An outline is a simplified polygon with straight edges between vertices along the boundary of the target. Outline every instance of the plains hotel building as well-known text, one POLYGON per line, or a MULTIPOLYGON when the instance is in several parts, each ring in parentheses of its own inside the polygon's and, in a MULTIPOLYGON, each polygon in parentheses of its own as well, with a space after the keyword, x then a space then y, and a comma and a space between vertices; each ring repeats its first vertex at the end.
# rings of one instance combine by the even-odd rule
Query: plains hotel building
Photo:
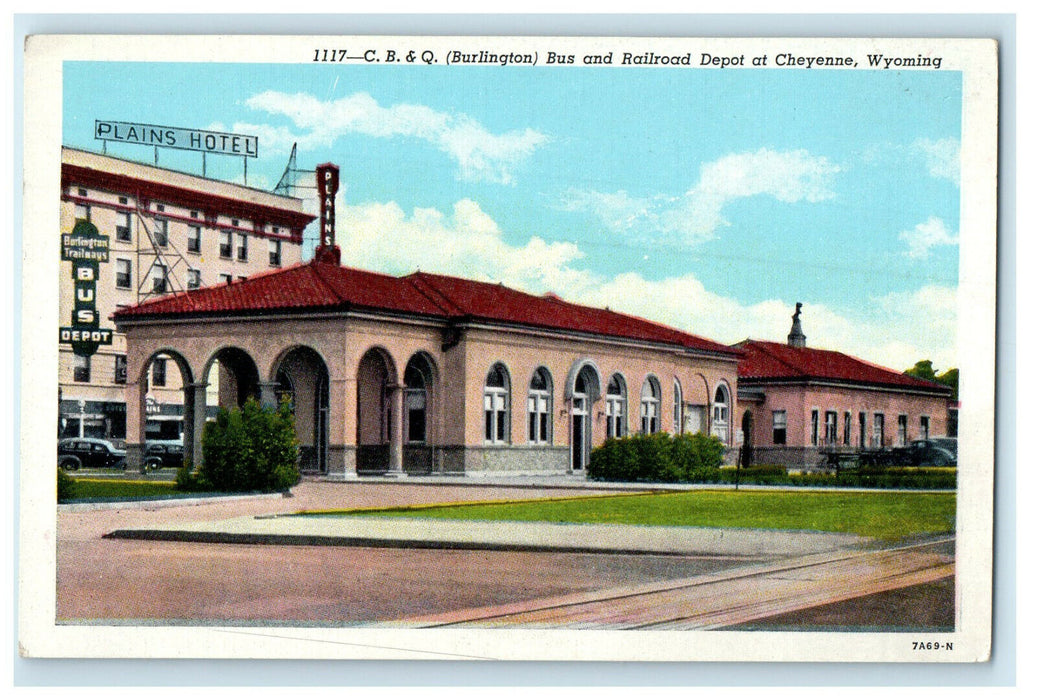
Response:
MULTIPOLYGON (((256 273, 292 265, 301 261, 303 229, 315 218, 305 213, 300 199, 86 151, 62 148, 60 233, 70 233, 78 218, 93 222, 101 235, 109 237, 109 262, 99 265, 96 304, 102 327, 114 328, 110 318, 115 311, 160 295, 240 280, 256 273)), ((105 437, 120 442, 126 439, 126 337, 116 332, 111 345, 105 345, 89 358, 74 355, 69 345, 60 345, 59 386, 59 437, 105 437)), ((147 393, 148 433, 153 437, 177 438, 181 428, 183 393, 180 376, 160 354, 150 365, 147 393)), ((74 304, 70 261, 61 263, 60 320, 67 324, 74 304)), ((218 370, 209 380, 209 391, 218 391, 218 370)))

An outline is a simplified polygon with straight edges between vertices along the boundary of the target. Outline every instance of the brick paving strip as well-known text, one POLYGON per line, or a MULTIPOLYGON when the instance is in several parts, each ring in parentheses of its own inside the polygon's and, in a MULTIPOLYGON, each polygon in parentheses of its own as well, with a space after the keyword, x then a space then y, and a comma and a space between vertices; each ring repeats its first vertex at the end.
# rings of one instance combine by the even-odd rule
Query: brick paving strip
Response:
POLYGON ((723 628, 789 612, 952 577, 955 571, 953 556, 938 551, 954 539, 950 538, 927 543, 889 549, 816 554, 667 582, 605 590, 405 619, 397 624, 410 627, 476 626, 485 627, 545 627, 577 629, 631 629, 706 630, 723 628))

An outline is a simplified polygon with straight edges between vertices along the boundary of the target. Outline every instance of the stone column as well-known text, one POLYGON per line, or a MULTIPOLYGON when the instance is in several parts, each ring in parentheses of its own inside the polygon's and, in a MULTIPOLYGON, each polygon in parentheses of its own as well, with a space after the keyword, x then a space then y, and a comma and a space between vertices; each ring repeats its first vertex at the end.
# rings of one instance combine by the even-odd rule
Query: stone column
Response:
POLYGON ((206 417, 206 395, 207 383, 191 383, 184 386, 184 457, 190 461, 192 469, 197 469, 202 461, 202 452, 201 443, 206 417))
POLYGON ((403 449, 403 387, 399 385, 388 386, 391 415, 389 427, 389 467, 386 476, 396 477, 404 476, 402 465, 403 449))
POLYGON ((143 454, 145 443, 146 411, 145 406, 146 390, 142 383, 127 383, 125 392, 126 402, 126 470, 143 473, 145 467, 143 459, 143 454))
POLYGON ((260 390, 260 403, 263 408, 276 408, 278 404, 276 393, 277 382, 264 382, 260 381, 258 385, 260 390))

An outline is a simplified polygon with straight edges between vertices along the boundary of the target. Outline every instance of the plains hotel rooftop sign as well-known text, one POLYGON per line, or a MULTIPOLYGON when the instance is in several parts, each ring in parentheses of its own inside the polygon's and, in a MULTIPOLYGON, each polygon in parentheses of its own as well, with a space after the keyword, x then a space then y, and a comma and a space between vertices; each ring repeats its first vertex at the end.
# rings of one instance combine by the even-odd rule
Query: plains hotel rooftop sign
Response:
POLYGON ((245 135, 166 126, 115 121, 95 120, 95 140, 112 141, 159 147, 196 151, 213 154, 258 158, 258 137, 245 135))

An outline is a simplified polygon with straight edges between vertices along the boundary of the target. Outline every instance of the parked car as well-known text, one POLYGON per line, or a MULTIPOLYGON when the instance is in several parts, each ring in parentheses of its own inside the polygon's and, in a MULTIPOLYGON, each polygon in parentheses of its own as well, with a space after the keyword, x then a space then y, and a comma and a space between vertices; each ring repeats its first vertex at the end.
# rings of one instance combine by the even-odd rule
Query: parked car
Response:
POLYGON ((915 440, 909 446, 912 464, 928 466, 957 466, 957 441, 953 438, 929 438, 931 439, 915 440))
POLYGON ((58 442, 58 463, 61 468, 68 470, 77 470, 82 467, 89 468, 125 468, 126 451, 117 448, 110 442, 106 440, 93 438, 66 438, 58 442))
POLYGON ((178 469, 182 466, 184 451, 182 441, 148 441, 145 446, 143 459, 146 470, 152 470, 162 468, 171 468, 178 469))

